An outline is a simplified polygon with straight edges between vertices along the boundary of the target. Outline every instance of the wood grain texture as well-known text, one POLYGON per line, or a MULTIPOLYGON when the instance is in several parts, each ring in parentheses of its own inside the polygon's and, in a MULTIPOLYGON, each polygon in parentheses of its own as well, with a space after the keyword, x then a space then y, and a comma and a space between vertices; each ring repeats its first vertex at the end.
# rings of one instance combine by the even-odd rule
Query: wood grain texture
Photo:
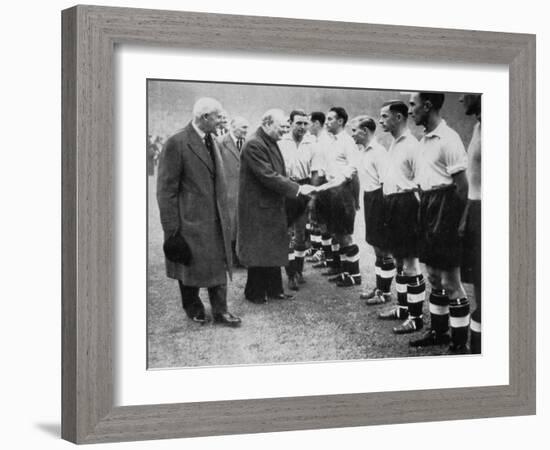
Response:
POLYGON ((62 435, 67 439, 76 441, 76 415, 77 406, 76 397, 76 358, 77 354, 76 313, 76 301, 77 297, 76 282, 76 269, 77 265, 76 246, 76 212, 77 208, 76 197, 76 129, 77 125, 76 114, 76 63, 77 59, 76 44, 76 10, 72 9, 63 14, 62 21, 62 124, 62 245, 62 348, 62 435))
POLYGON ((63 301, 63 395, 62 436, 71 442, 85 443, 246 433, 530 414, 535 413, 535 39, 532 35, 380 25, 85 6, 78 6, 63 12, 62 78, 63 86, 63 301), (113 162, 115 158, 113 120, 113 46, 120 43, 144 44, 179 47, 203 51, 266 52, 275 56, 309 55, 341 59, 375 58, 508 65, 510 77, 510 384, 503 386, 397 392, 122 407, 113 407, 113 377, 112 360, 115 263, 113 259, 114 197, 113 162))

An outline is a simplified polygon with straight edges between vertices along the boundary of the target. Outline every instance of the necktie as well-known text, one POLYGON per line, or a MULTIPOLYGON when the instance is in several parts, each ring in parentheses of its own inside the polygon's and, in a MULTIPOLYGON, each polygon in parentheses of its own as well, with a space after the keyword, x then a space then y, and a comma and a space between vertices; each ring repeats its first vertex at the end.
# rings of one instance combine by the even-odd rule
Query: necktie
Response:
POLYGON ((214 146, 211 134, 206 134, 204 139, 205 145, 207 149, 211 159, 213 166, 214 174, 215 172, 215 167, 214 146))
POLYGON ((243 138, 238 138, 237 141, 237 147, 239 151, 241 151, 243 143, 243 138))

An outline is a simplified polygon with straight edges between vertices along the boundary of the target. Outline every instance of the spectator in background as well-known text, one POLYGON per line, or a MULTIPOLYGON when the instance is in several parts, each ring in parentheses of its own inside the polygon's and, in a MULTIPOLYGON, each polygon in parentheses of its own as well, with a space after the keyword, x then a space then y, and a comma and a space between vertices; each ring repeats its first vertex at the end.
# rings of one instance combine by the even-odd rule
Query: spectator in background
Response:
POLYGON ((154 176, 156 163, 157 163, 157 159, 160 152, 157 147, 156 143, 153 139, 153 135, 148 135, 147 142, 147 172, 148 176, 154 176))
POLYGON ((229 120, 228 115, 226 111, 222 111, 221 114, 221 118, 220 122, 216 128, 215 133, 219 141, 229 130, 229 120))
POLYGON ((229 132, 220 138, 220 151, 224 167, 227 189, 228 206, 231 225, 231 244, 233 256, 233 262, 235 266, 240 267, 241 265, 236 252, 237 224, 238 193, 239 189, 240 155, 248 132, 249 122, 243 117, 237 116, 232 119, 229 132))

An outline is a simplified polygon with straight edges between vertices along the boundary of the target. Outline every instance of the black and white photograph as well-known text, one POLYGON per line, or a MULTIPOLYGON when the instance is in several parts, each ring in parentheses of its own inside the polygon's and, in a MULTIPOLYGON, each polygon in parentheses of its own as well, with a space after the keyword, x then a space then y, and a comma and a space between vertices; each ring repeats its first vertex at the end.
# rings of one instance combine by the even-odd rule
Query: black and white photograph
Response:
POLYGON ((225 83, 210 81, 147 79, 147 285, 147 365, 148 369, 358 360, 382 358, 481 354, 481 93, 385 90, 377 89, 225 83))

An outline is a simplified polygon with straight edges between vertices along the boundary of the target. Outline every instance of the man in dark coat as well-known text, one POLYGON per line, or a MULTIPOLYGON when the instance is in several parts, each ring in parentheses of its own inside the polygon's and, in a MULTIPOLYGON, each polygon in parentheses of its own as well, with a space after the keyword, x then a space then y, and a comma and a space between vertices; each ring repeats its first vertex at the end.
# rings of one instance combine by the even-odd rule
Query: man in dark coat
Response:
POLYGON ((237 221, 237 213, 240 165, 240 154, 245 141, 249 125, 248 121, 242 117, 236 117, 231 120, 229 132, 224 135, 219 139, 219 143, 221 155, 224 166, 224 172, 227 185, 227 194, 229 215, 231 224, 231 242, 233 254, 233 261, 235 266, 240 266, 236 253, 237 221))
POLYGON ((248 276, 244 296, 253 303, 265 303, 267 298, 274 299, 289 298, 283 291, 281 267, 287 264, 289 240, 284 198, 294 198, 298 195, 308 195, 315 189, 310 185, 300 185, 287 177, 283 158, 277 144, 284 132, 283 125, 288 118, 282 110, 274 109, 266 112, 262 118, 262 124, 251 138, 246 142, 241 155, 237 245, 239 258, 244 265, 248 267, 248 276))
POLYGON ((199 287, 207 287, 214 322, 237 327, 241 320, 227 311, 227 271, 231 269, 230 225, 227 208, 226 188, 221 157, 213 136, 221 118, 221 104, 212 98, 201 98, 195 104, 193 111, 193 120, 182 130, 170 138, 166 143, 160 159, 157 186, 157 197, 162 225, 166 242, 185 242, 191 254, 190 261, 177 261, 166 256, 167 277, 178 280, 184 310, 190 319, 203 324, 206 320, 204 306, 199 297, 199 287))

